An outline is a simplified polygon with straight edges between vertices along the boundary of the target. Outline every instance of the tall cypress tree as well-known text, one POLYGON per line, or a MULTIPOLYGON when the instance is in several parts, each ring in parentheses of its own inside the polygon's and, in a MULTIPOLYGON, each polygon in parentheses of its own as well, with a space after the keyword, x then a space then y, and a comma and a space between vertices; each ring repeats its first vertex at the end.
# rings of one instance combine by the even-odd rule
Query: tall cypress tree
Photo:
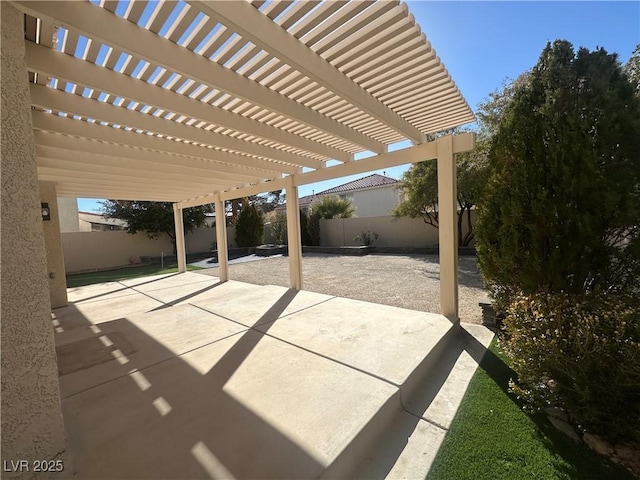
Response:
POLYGON ((479 207, 479 219, 476 230, 479 263, 484 276, 497 292, 514 288, 530 293, 541 291, 576 293, 588 291, 611 291, 638 288, 637 276, 640 272, 640 99, 634 96, 634 87, 622 72, 617 56, 600 49, 592 51, 582 48, 576 52, 568 41, 557 41, 546 46, 526 82, 517 85, 513 98, 503 115, 489 153, 490 179, 479 207))

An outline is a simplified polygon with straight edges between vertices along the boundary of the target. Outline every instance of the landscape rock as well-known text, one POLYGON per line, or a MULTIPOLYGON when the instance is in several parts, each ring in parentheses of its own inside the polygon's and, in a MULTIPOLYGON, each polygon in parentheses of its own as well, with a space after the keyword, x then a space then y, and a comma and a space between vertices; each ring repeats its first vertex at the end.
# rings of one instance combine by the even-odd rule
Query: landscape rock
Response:
POLYGON ((568 416, 561 408, 557 407, 549 407, 545 409, 545 412, 549 418, 555 418, 564 422, 568 422, 568 416))
POLYGON ((589 433, 585 433, 582 438, 585 443, 593 450, 600 454, 609 456, 614 453, 614 448, 607 442, 599 436, 594 434, 589 433))
POLYGON ((548 418, 552 425, 558 430, 563 433, 576 443, 580 443, 581 439, 580 438, 573 427, 569 423, 564 420, 549 415, 548 418))
POLYGON ((615 455, 614 460, 616 459, 626 467, 632 471, 635 475, 640 478, 640 445, 627 445, 619 444, 615 446, 615 455))

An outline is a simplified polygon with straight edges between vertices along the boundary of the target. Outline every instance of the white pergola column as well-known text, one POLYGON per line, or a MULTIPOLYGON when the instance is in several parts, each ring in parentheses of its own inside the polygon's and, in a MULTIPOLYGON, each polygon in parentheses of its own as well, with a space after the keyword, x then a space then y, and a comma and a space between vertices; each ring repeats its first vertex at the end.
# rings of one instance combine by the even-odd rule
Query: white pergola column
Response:
POLYGON ((59 219, 58 198, 56 192, 56 186, 54 182, 39 182, 40 201, 48 206, 50 216, 48 220, 42 222, 47 259, 47 270, 51 305, 52 309, 64 306, 68 304, 63 247, 59 219))
POLYGON ((302 277, 302 253, 298 193, 298 189, 294 182, 294 176, 291 175, 286 178, 286 202, 287 224, 288 249, 290 277, 290 288, 298 290, 302 289, 303 280, 302 277))
POLYGON ((178 264, 178 272, 182 273, 186 272, 186 256, 184 235, 183 214, 182 209, 176 204, 173 205, 174 211, 175 231, 177 260, 178 264))
POLYGON ((450 134, 437 140, 437 162, 439 225, 439 249, 441 313, 454 322, 459 322, 458 309, 458 257, 457 234, 457 203, 456 170, 455 156, 453 152, 453 138, 450 134))
POLYGON ((217 193, 214 200, 214 205, 216 217, 216 222, 215 226, 216 232, 217 254, 219 267, 219 280, 225 283, 228 279, 228 249, 227 240, 226 217, 224 202, 217 193))

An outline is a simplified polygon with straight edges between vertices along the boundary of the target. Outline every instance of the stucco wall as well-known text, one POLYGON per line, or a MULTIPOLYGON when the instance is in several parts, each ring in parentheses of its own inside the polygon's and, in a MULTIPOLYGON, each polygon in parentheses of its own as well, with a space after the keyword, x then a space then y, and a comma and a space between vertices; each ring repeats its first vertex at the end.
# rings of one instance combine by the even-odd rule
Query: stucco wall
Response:
POLYGON ((390 215, 398 203, 398 192, 393 185, 388 186, 356 191, 349 194, 352 198, 352 202, 356 209, 355 216, 360 217, 364 217, 390 215))
POLYGON ((60 230, 62 232, 75 232, 80 231, 79 222, 79 217, 77 205, 77 198, 73 197, 58 197, 57 201, 60 230))
MULTIPOLYGON (((64 253, 65 268, 67 272, 75 272, 94 269, 101 269, 129 265, 131 261, 142 256, 159 257, 163 251, 165 255, 172 255, 173 249, 169 238, 165 235, 156 240, 150 239, 143 233, 132 235, 124 231, 97 231, 93 232, 66 232, 61 235, 64 253)), ((187 253, 197 253, 210 251, 217 235, 215 228, 200 228, 186 235, 185 240, 187 253)), ((227 227, 228 247, 235 246, 234 238, 235 234, 234 227, 227 227)))
POLYGON ((57 200, 55 183, 51 182, 39 182, 40 199, 41 203, 48 203, 50 212, 50 221, 42 221, 47 257, 47 267, 51 306, 53 308, 65 306, 68 302, 67 297, 64 262, 59 220, 59 210, 57 200))
MULTIPOLYGON (((419 247, 438 245, 438 229, 426 224, 422 219, 400 218, 395 218, 391 216, 380 216, 376 217, 355 217, 343 219, 320 220, 321 245, 330 246, 354 246, 359 245, 363 243, 353 240, 355 236, 367 231, 379 234, 378 238, 374 244, 378 246, 419 247)), ((463 233, 467 232, 466 219, 463 225, 463 233)), ((475 222, 475 211, 472 211, 472 218, 475 222)))
MULTIPOLYGON (((64 436, 48 286, 46 257, 40 204, 24 50, 23 16, 7 2, 0 2, 1 34, 1 120, 0 137, 1 159, 1 238, 2 246, 0 263, 2 271, 0 292, 2 309, 1 348, 2 461, 6 461, 51 459, 64 449, 64 436)), ((22 474, 3 472, 3 479, 22 474)))

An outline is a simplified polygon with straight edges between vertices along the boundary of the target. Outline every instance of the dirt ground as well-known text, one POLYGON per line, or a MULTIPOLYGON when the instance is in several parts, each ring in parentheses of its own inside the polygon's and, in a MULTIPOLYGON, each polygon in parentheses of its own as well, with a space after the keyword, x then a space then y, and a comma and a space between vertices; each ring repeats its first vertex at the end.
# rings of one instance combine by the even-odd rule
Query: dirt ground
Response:
MULTIPOLYGON (((439 267, 437 255, 384 255, 346 256, 327 254, 303 254, 303 289, 315 292, 416 310, 440 313, 439 296, 439 267)), ((477 302, 484 294, 481 277, 477 267, 477 259, 473 256, 459 256, 459 296, 460 318, 464 323, 481 323, 481 310, 477 302)), ((230 279, 254 284, 288 286, 289 268, 287 257, 271 257, 263 260, 229 265, 229 275, 230 279)), ((218 267, 197 271, 203 274, 218 276, 218 267)))

